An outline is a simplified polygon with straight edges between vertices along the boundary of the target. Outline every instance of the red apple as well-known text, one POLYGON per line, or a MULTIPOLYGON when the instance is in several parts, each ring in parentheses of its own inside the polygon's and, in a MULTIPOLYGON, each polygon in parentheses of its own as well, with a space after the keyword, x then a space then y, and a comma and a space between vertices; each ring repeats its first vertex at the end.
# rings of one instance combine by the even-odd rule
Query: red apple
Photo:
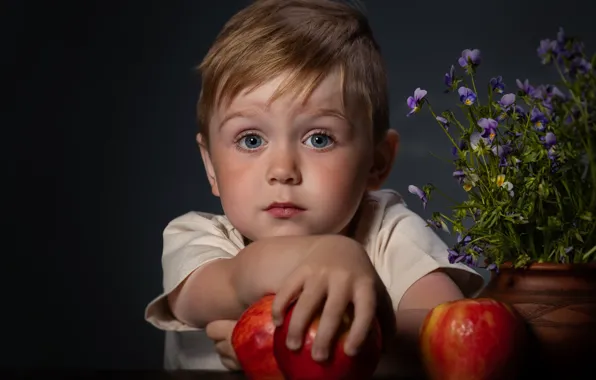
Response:
POLYGON ((238 360, 247 378, 253 380, 282 380, 284 379, 277 365, 273 352, 274 337, 275 326, 272 320, 271 309, 274 295, 266 295, 246 309, 237 322, 232 333, 231 342, 236 354, 238 360))
POLYGON ((509 305, 487 298, 459 300, 442 304, 431 310, 425 319, 420 331, 421 356, 430 380, 472 380, 511 379, 516 377, 526 340, 526 330, 522 319, 509 305))
POLYGON ((353 319, 353 312, 347 312, 344 316, 336 337, 332 343, 328 360, 321 362, 314 361, 311 352, 313 342, 318 330, 320 313, 314 318, 307 330, 301 347, 298 351, 293 351, 287 348, 286 344, 289 322, 293 312, 294 305, 292 304, 287 311, 282 325, 275 330, 274 341, 274 353, 280 369, 287 380, 365 380, 370 379, 375 371, 381 357, 382 341, 381 330, 376 318, 365 341, 356 356, 350 357, 344 353, 344 343, 353 319))

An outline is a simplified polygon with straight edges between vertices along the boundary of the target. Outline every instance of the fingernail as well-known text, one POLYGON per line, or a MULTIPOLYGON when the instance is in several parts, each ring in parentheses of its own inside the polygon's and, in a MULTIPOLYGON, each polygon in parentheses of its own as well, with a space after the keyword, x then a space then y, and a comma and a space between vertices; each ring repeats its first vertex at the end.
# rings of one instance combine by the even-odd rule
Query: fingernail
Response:
POLYGON ((297 350, 300 346, 300 342, 297 340, 292 338, 288 338, 286 342, 286 346, 291 350, 297 350))
POLYGON ((327 359, 327 354, 326 350, 320 349, 313 349, 312 358, 316 361, 323 361, 327 359))
POLYGON ((344 347, 344 351, 346 355, 351 356, 355 356, 357 353, 357 349, 350 347, 344 347))

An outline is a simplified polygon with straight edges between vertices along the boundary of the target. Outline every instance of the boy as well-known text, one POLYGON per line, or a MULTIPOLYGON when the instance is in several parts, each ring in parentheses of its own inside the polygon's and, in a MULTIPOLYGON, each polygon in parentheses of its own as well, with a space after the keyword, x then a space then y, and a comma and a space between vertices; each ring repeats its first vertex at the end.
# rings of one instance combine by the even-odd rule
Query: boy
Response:
POLYGON ((310 316, 319 309, 323 312, 312 355, 315 360, 324 360, 328 356, 329 343, 347 306, 353 306, 355 318, 344 351, 353 355, 364 338, 375 314, 381 318, 385 340, 405 344, 416 338, 421 323, 428 310, 437 304, 471 295, 483 284, 480 275, 462 264, 449 264, 445 245, 419 216, 408 210, 398 193, 379 189, 389 173, 399 145, 398 133, 389 128, 389 111, 385 72, 380 54, 367 21, 361 12, 340 2, 328 0, 258 0, 230 19, 201 64, 202 90, 198 105, 198 117, 201 128, 197 139, 213 195, 220 197, 225 216, 192 212, 175 219, 165 228, 163 254, 164 292, 147 306, 146 320, 166 332, 166 368, 240 369, 229 340, 235 322, 246 307, 267 293, 276 293, 272 314, 277 323, 282 320, 285 305, 297 298, 286 345, 298 349, 310 316), (204 345, 209 338, 214 344, 204 345))

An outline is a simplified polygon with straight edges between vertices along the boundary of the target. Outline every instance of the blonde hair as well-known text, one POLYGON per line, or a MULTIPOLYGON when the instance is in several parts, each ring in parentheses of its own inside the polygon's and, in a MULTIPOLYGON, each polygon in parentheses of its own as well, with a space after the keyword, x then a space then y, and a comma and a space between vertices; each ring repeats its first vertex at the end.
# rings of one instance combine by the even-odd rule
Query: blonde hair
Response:
POLYGON ((291 73, 270 101, 289 91, 293 91, 307 98, 325 76, 337 68, 341 73, 344 108, 350 121, 363 116, 373 129, 373 136, 376 143, 383 138, 389 126, 388 96, 386 74, 380 51, 367 20, 362 13, 348 6, 329 0, 257 0, 236 14, 227 22, 198 68, 202 78, 202 88, 197 107, 197 115, 202 134, 208 142, 208 126, 214 110, 226 102, 230 102, 243 90, 249 91, 285 72, 291 73))

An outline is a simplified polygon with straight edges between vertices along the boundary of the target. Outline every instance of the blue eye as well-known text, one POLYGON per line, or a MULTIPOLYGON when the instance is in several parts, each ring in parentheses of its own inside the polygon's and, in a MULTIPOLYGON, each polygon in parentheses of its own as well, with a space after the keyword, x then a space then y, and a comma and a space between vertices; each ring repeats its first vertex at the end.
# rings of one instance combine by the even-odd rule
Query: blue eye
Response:
POLYGON ((255 134, 250 134, 242 137, 238 142, 241 148, 248 150, 253 150, 259 148, 263 143, 263 139, 259 136, 255 134))
POLYGON ((333 139, 329 136, 325 134, 320 133, 316 133, 308 137, 306 144, 311 147, 317 149, 322 149, 327 147, 333 144, 334 143, 333 139))

